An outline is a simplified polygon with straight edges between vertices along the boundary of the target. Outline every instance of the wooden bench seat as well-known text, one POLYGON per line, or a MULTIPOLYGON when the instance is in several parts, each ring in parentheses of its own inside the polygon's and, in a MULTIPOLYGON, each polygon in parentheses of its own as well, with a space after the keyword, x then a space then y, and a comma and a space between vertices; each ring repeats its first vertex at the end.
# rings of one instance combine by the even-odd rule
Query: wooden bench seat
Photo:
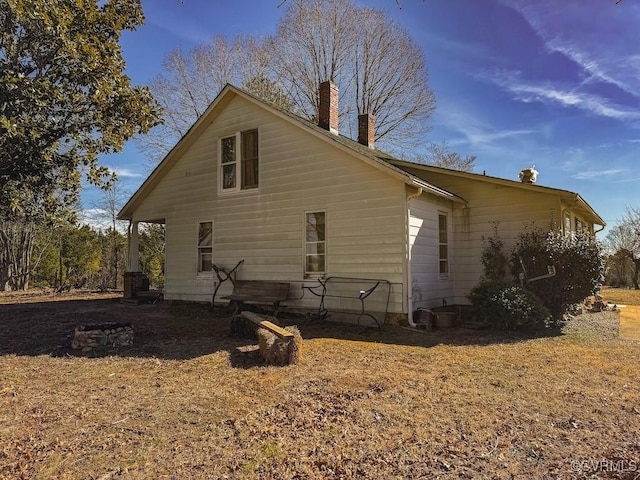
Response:
POLYGON ((280 303, 288 298, 290 284, 287 282, 280 282, 257 280, 236 280, 231 294, 226 298, 235 303, 236 309, 235 315, 241 312, 243 303, 267 304, 272 304, 274 308, 274 312, 273 316, 277 317, 279 311, 280 303))
POLYGON ((259 315, 252 312, 244 311, 241 314, 242 316, 253 323, 259 328, 263 328, 269 331, 275 335, 279 338, 288 340, 294 338, 294 334, 291 332, 265 319, 259 315))

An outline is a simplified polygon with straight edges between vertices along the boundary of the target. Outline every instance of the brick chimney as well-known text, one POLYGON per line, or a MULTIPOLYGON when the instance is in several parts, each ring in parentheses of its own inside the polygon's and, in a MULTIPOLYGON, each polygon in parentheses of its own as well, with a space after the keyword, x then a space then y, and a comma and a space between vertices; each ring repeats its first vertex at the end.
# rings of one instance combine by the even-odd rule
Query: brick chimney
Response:
POLYGON ((338 87, 331 81, 326 81, 319 84, 319 112, 318 125, 322 128, 329 131, 334 134, 338 135, 338 87))
POLYGON ((370 114, 366 113, 358 116, 358 141, 359 143, 368 147, 374 150, 375 126, 375 117, 370 114))

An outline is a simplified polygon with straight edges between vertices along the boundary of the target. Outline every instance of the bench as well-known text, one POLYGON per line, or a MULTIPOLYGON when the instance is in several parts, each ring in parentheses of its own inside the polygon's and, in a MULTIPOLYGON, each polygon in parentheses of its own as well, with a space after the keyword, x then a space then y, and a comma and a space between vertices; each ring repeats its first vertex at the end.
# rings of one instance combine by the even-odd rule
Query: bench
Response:
POLYGON ((275 324, 265 319, 259 315, 255 313, 247 311, 240 312, 243 317, 251 322, 259 328, 263 328, 267 330, 275 335, 279 338, 289 340, 293 339, 294 334, 275 324))
POLYGON ((302 286, 306 290, 320 298, 320 302, 317 315, 318 319, 324 319, 333 314, 336 318, 346 316, 356 317, 360 326, 362 320, 368 321, 370 325, 374 325, 381 328, 385 321, 389 303, 391 288, 391 283, 383 279, 372 279, 330 276, 323 279, 318 279, 318 285, 308 286, 302 286))
POLYGON ((245 319, 254 324, 258 329, 258 333, 259 349, 267 364, 277 364, 282 365, 297 364, 300 356, 300 350, 302 341, 300 336, 296 337, 294 333, 279 326, 265 319, 261 316, 252 312, 244 311, 240 315, 245 319))
POLYGON ((235 309, 234 316, 242 312, 242 307, 244 303, 261 304, 272 304, 274 308, 273 316, 276 318, 279 312, 280 303, 288 298, 290 284, 286 282, 280 282, 256 280, 235 280, 232 293, 227 298, 235 304, 235 309))

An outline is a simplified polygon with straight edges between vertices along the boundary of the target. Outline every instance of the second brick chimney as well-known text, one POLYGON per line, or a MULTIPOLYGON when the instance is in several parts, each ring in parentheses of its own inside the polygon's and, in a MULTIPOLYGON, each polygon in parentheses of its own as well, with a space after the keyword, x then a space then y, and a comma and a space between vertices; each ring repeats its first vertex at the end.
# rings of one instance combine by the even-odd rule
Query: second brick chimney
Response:
POLYGON ((338 88, 332 81, 326 81, 319 84, 319 110, 318 125, 322 128, 338 135, 338 88))
POLYGON ((375 118, 373 115, 366 113, 368 114, 362 114, 358 116, 358 142, 372 149, 374 148, 375 130, 375 118))

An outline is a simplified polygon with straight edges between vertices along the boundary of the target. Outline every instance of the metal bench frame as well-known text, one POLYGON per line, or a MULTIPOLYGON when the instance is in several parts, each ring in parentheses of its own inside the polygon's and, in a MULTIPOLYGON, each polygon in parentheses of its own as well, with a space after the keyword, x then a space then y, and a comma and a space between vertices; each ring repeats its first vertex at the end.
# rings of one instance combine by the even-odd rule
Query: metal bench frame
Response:
POLYGON ((385 321, 390 298, 391 286, 389 281, 382 279, 372 279, 349 277, 330 276, 323 279, 318 279, 319 285, 307 286, 303 286, 303 289, 307 290, 314 295, 320 298, 320 302, 317 315, 319 319, 324 319, 330 314, 330 310, 326 306, 327 300, 333 298, 352 299, 359 305, 359 309, 355 311, 332 309, 333 311, 348 314, 357 315, 358 325, 363 317, 371 318, 380 329, 385 321), (366 302, 375 291, 386 289, 385 308, 383 318, 379 319, 372 313, 368 311, 366 302), (371 287, 364 290, 355 290, 349 291, 348 284, 371 284, 371 287), (344 293, 333 293, 335 289, 331 287, 336 284, 340 284, 345 286, 344 293))

